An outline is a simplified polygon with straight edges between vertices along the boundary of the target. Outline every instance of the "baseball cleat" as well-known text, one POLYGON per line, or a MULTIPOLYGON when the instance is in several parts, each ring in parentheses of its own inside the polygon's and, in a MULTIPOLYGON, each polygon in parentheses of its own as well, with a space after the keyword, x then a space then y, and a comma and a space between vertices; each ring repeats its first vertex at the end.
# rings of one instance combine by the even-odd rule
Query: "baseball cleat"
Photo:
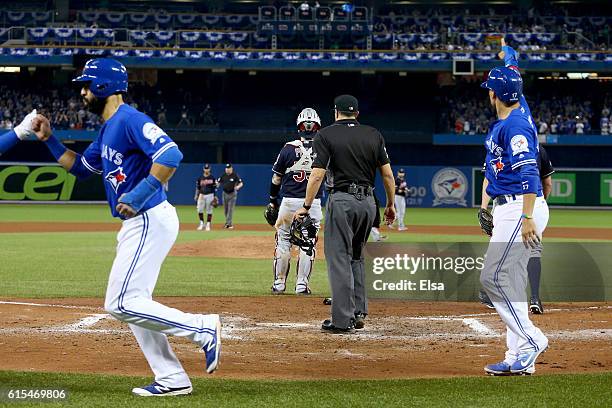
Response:
POLYGON ((197 228, 198 232, 199 231, 203 230, 204 226, 204 223, 202 222, 200 222, 197 228))
POLYGON ((305 288, 296 289, 296 295, 311 295, 311 290, 309 287, 305 287, 305 288))
POLYGON ((211 231, 211 223, 209 222, 207 222, 205 226, 205 231, 211 231))
POLYGON ((280 295, 284 294, 285 290, 284 289, 282 290, 278 289, 273 285, 271 288, 271 293, 274 295, 280 295))
POLYGON ((334 325, 331 320, 327 319, 322 324, 321 328, 322 332, 336 334, 353 334, 356 332, 355 329, 354 322, 351 318, 351 322, 347 328, 341 328, 334 325))
POLYGON ((544 312, 543 306, 539 298, 535 297, 531 297, 530 301, 530 305, 529 307, 532 314, 543 314, 544 312))
POLYGON ((192 393, 192 386, 181 387, 173 388, 163 386, 156 382, 154 382, 146 386, 135 388, 132 389, 132 393, 137 396, 146 397, 164 397, 171 396, 188 395, 192 393))
POLYGON ((529 366, 526 370, 520 373, 513 373, 511 370, 511 365, 504 361, 497 363, 488 365, 484 367, 484 371, 488 374, 494 376, 501 376, 524 375, 532 375, 535 371, 535 366, 533 365, 529 366))
POLYGON ((323 303, 325 305, 332 305, 332 298, 330 297, 326 297, 328 298, 324 298, 323 303))
POLYGON ((221 344, 221 323, 220 319, 218 315, 216 315, 217 321, 215 330, 211 340, 202 347, 203 352, 205 353, 206 361, 206 373, 211 374, 218 368, 220 360, 221 344))
POLYGON ((402 227, 398 227, 398 231, 406 231, 408 228, 404 226, 400 226, 402 227))
POLYGON ((495 308, 492 302, 487 294, 482 290, 480 290, 478 297, 479 300, 482 304, 491 309, 493 309, 495 308))
POLYGON ((535 362, 538 356, 546 350, 547 345, 539 350, 526 353, 519 355, 518 359, 511 365, 510 370, 512 374, 518 374, 527 373, 531 370, 535 371, 535 362))
POLYGON ((365 326, 365 322, 366 314, 362 313, 359 313, 355 314, 355 320, 354 325, 355 329, 363 329, 365 326))

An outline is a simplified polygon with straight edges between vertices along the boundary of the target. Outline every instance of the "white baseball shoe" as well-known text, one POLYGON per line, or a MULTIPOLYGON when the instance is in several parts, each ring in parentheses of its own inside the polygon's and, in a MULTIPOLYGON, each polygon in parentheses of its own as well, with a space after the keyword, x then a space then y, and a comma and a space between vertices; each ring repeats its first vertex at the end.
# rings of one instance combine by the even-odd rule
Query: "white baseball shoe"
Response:
POLYGON ((200 231, 204 229, 204 224, 201 220, 197 228, 198 231, 200 231))
POLYGON ((180 387, 175 388, 167 387, 163 386, 156 382, 154 382, 146 386, 134 388, 132 389, 132 393, 137 396, 146 397, 164 397, 171 396, 188 395, 192 393, 192 386, 180 387))
POLYGON ((209 222, 207 222, 205 227, 205 231, 211 231, 211 223, 209 222))

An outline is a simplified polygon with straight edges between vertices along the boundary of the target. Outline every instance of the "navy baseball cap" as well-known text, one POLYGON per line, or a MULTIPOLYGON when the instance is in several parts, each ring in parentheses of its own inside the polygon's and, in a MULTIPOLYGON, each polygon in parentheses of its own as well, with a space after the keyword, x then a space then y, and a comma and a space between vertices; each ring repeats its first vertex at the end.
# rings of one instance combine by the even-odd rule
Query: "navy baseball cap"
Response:
POLYGON ((339 112, 350 113, 355 113, 359 111, 358 104, 358 99, 351 95, 345 94, 346 95, 341 95, 335 98, 334 103, 334 109, 339 112))
POLYGON ((203 168, 206 170, 206 169, 210 169, 210 165, 207 163, 206 163, 203 168))
POLYGON ((229 163, 228 162, 225 166, 225 168, 232 168, 232 165, 229 163))
POLYGON ((405 173, 404 168, 400 168, 398 171, 398 173, 405 173))

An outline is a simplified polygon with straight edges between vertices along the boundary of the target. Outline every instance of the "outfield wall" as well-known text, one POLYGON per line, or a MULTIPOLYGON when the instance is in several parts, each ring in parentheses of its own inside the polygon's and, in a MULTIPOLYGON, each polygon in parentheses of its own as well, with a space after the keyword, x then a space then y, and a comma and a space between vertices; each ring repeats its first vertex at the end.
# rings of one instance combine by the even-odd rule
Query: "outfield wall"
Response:
MULTIPOLYGON (((85 181, 78 181, 55 163, 19 162, 0 162, 0 202, 80 202, 105 201, 103 179, 95 176, 85 181)), ((409 187, 407 207, 470 207, 479 205, 482 180, 482 174, 479 168, 464 166, 404 166, 409 187)), ((574 207, 612 207, 612 169, 559 169, 553 177, 553 190, 549 202, 554 205, 574 207)), ((258 164, 234 164, 235 170, 244 182, 244 188, 238 193, 238 205, 265 205, 268 201, 271 176, 271 166, 258 164)), ((194 204, 195 182, 202 172, 202 164, 182 164, 168 185, 169 201, 177 205, 185 205, 194 204)), ((376 193, 379 199, 384 203, 384 191, 380 177, 377 176, 376 193)), ((212 171, 215 178, 224 173, 224 164, 212 164, 212 171)), ((395 172, 401 166, 393 166, 395 172)))

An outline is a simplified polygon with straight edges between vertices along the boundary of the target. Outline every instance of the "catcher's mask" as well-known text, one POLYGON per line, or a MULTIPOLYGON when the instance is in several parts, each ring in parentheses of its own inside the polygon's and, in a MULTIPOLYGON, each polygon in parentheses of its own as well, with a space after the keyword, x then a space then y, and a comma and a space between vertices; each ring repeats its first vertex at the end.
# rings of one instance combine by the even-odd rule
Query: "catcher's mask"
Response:
POLYGON ((313 219, 308 214, 299 219, 294 219, 290 227, 289 238, 290 243, 299 247, 310 257, 313 253, 317 231, 317 228, 313 219))

